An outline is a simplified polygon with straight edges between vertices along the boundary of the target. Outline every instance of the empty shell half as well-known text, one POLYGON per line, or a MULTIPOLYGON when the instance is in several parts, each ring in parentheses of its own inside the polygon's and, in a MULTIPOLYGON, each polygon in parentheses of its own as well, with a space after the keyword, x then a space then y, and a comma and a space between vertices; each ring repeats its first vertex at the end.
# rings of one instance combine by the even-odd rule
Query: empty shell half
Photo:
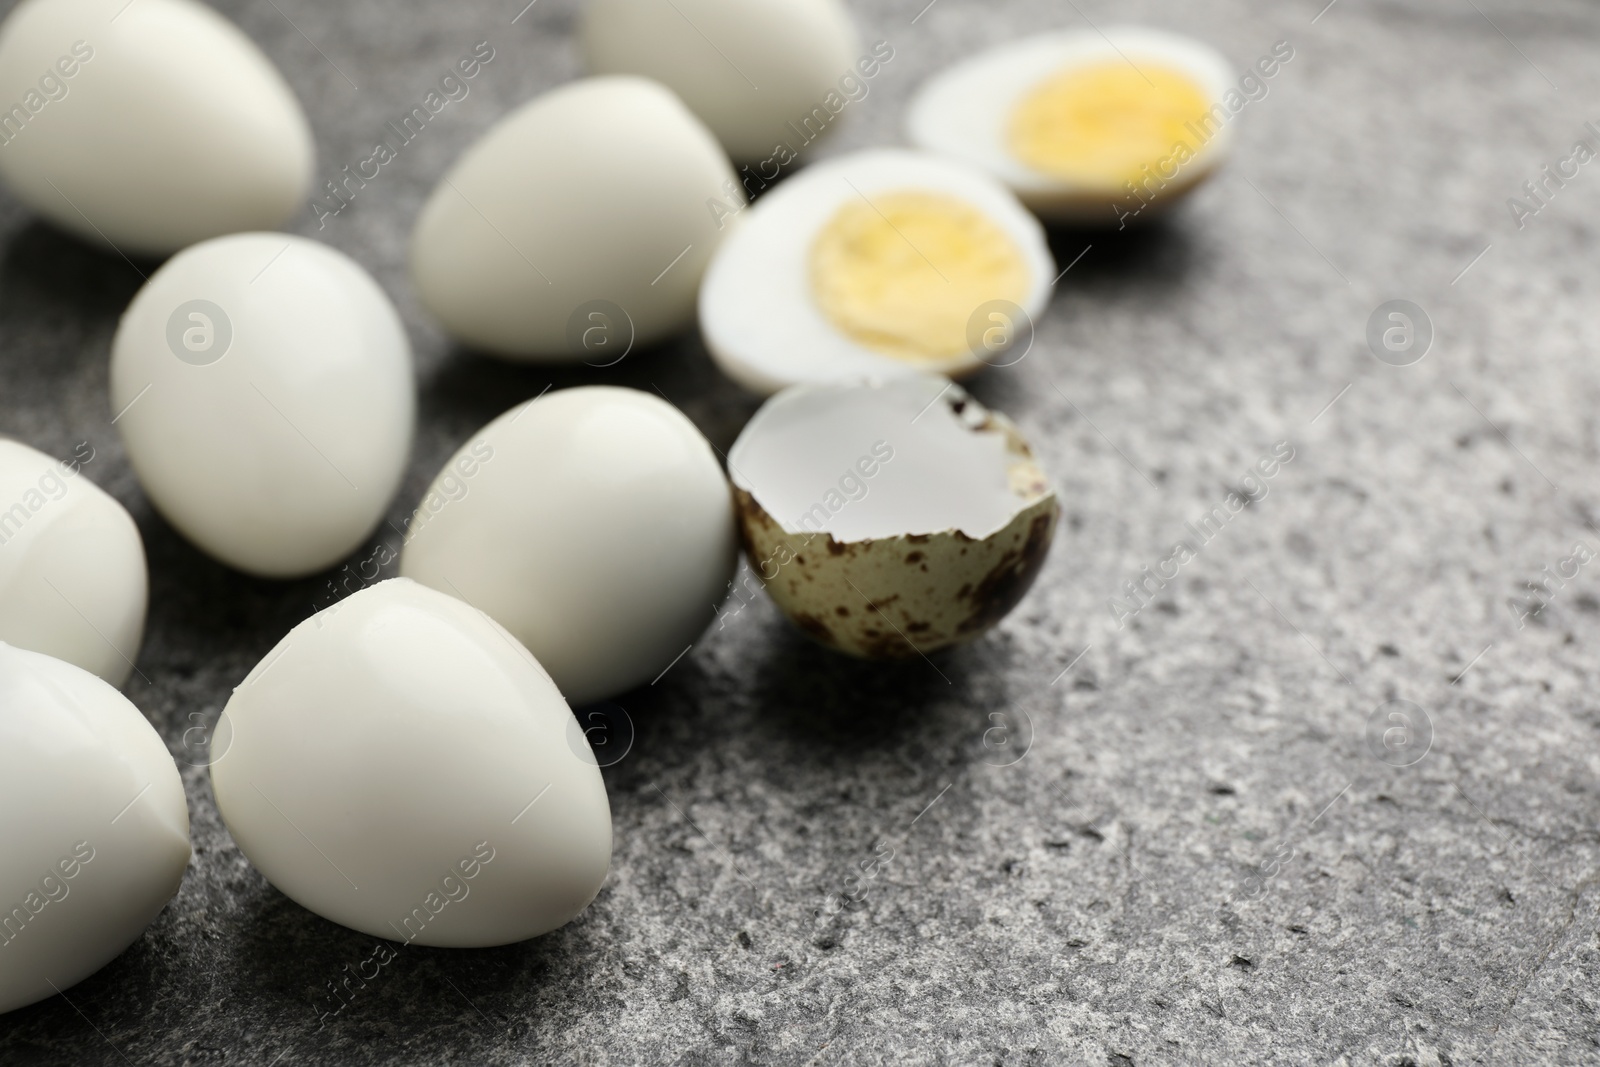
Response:
POLYGON ((1041 569, 1055 531, 1060 505, 1025 441, 1008 418, 986 409, 946 378, 914 374, 879 382, 837 382, 792 386, 769 400, 749 422, 728 456, 745 549, 770 594, 794 622, 822 644, 863 658, 902 658, 976 638, 1005 616, 1021 599, 1041 569))

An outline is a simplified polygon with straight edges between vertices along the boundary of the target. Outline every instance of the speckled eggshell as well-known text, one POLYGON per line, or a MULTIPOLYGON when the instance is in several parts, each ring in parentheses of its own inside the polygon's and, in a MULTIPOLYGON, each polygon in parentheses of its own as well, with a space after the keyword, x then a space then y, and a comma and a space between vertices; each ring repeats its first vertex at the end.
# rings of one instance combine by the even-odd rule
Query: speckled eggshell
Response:
MULTIPOLYGON (((1019 602, 1043 567, 1059 517, 1059 503, 1022 436, 1005 416, 981 410, 980 430, 1004 433, 1011 462, 1008 479, 1019 509, 1008 523, 990 535, 976 539, 959 530, 840 542, 827 533, 791 533, 762 507, 747 486, 734 486, 742 537, 750 563, 782 610, 807 634, 835 650, 866 659, 906 658, 974 639, 998 622, 1019 602)), ((953 385, 949 393, 967 406, 978 407, 953 385)))

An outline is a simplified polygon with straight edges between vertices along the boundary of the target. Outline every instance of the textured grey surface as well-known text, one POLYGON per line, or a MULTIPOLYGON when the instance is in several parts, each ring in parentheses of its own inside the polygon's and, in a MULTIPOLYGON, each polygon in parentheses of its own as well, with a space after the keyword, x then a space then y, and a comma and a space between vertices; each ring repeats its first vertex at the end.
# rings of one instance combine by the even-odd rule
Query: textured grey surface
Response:
MULTIPOLYGON (((265 884, 222 829, 203 769, 185 770, 196 854, 178 898, 127 953, 66 996, 0 1018, 0 1063, 788 1063, 1580 1063, 1599 1058, 1598 591, 1588 567, 1521 629, 1506 602, 1581 541, 1598 551, 1596 480, 1600 173, 1588 167, 1519 233, 1504 202, 1600 117, 1600 10, 1568 2, 1340 0, 1313 22, 1323 2, 938 1, 856 3, 868 39, 889 39, 897 54, 829 150, 896 140, 903 100, 923 77, 973 48, 1040 28, 1138 20, 1198 35, 1242 68, 1284 38, 1297 55, 1241 117, 1235 163, 1168 224, 1136 234, 1056 234, 1065 276, 1030 357, 972 386, 1029 432, 1065 497, 1064 527, 1036 589, 987 640, 929 663, 865 667, 808 645, 762 600, 711 632, 654 687, 622 699, 639 732, 631 754, 606 772, 617 832, 613 868, 597 901, 577 922, 540 940, 492 951, 405 950, 320 1030, 325 985, 372 954, 372 940, 313 917, 265 884), (1118 630, 1106 603, 1282 440, 1296 455, 1148 607, 1118 630), (1394 296, 1421 303, 1439 331, 1430 355, 1407 369, 1379 364, 1362 341, 1371 309, 1394 296), (1368 716, 1395 697, 1424 708, 1435 737, 1420 763, 1394 769, 1368 753, 1368 716), (1012 766, 996 732, 993 713, 1032 723, 1031 749, 1012 766)), ((373 134, 482 38, 498 53, 471 89, 319 235, 368 266, 397 300, 416 344, 421 395, 420 437, 392 519, 407 513, 442 460, 480 424, 553 380, 453 349, 418 308, 403 267, 409 223, 445 165, 508 107, 575 74, 571 0, 468 4, 223 3, 286 72, 310 112, 324 172, 366 155, 373 134)), ((190 714, 214 718, 234 684, 318 598, 322 579, 275 585, 233 575, 180 541, 140 495, 109 421, 105 374, 110 333, 139 276, 0 202, 0 428, 56 455, 87 439, 99 452, 87 472, 134 512, 151 555, 152 624, 128 693, 180 754, 190 714)), ((689 339, 582 378, 661 389, 725 449, 754 408, 689 339)))

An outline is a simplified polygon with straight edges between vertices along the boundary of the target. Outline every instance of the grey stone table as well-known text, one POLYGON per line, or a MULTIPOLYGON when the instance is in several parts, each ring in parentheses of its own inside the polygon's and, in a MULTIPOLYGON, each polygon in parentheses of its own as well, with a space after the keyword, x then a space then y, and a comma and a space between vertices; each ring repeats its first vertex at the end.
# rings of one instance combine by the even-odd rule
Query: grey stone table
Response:
MULTIPOLYGON (((179 896, 133 948, 65 996, 0 1018, 0 1063, 266 1064, 1471 1063, 1595 1062, 1600 1055, 1600 753, 1600 569, 1574 563, 1535 601, 1526 584, 1598 550, 1600 170, 1585 167, 1519 227, 1506 203, 1600 118, 1600 10, 1579 1, 1327 0, 870 1, 855 4, 868 40, 890 40, 896 55, 826 151, 896 141, 905 98, 924 77, 975 48, 1042 28, 1147 21, 1213 41, 1241 71, 1283 39, 1296 54, 1240 114, 1234 164, 1167 223, 1138 230, 1053 235, 1064 275, 1030 356, 973 384, 1033 437, 1064 498, 1064 523, 1040 581, 1018 610, 983 641, 924 663, 862 666, 807 643, 763 597, 707 634, 659 683, 620 700, 637 730, 630 753, 607 771, 617 848, 603 892, 573 925, 532 942, 490 951, 401 950, 340 1014, 324 1020, 328 984, 372 955, 374 941, 310 915, 266 884, 221 826, 204 769, 184 763, 195 855, 179 896), (1364 339, 1373 309, 1400 297, 1422 306, 1436 333, 1425 359, 1407 367, 1378 361, 1364 339), (1237 491, 1251 500, 1209 537, 1188 530, 1237 491), (1293 454, 1269 479, 1249 475, 1276 448, 1293 454), (1179 538, 1199 551, 1169 564, 1179 538)), ((543 388, 596 380, 661 390, 724 449, 758 404, 721 377, 693 337, 585 375, 503 365, 451 346, 418 306, 403 264, 410 223, 442 170, 507 108, 576 74, 572 0, 406 3, 229 0, 221 5, 282 67, 310 112, 324 173, 369 154, 372 138, 482 39, 497 53, 475 84, 323 229, 308 210, 292 227, 351 253, 394 295, 417 347, 420 433, 393 519, 406 515, 445 456, 484 421, 543 388)), ((185 729, 213 718, 245 672, 318 601, 325 578, 285 584, 247 580, 195 552, 154 513, 132 477, 107 408, 107 349, 117 318, 141 280, 129 264, 60 235, 6 198, 0 207, 0 429, 60 456, 87 440, 98 454, 87 470, 137 517, 152 564, 151 627, 127 692, 183 760, 185 729)))

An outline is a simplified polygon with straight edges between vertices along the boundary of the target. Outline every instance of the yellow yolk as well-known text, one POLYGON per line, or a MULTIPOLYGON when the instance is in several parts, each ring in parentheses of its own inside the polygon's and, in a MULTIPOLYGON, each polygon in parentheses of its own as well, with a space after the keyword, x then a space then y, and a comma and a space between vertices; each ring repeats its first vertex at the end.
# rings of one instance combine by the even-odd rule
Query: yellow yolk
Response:
POLYGON ((1204 129, 1200 121, 1212 103, 1202 88, 1186 75, 1146 64, 1137 69, 1121 59, 1067 69, 1042 82, 1022 97, 1012 114, 1008 131, 1010 150, 1023 164, 1054 177, 1105 187, 1122 188, 1124 181, 1138 183, 1145 175, 1144 169, 1172 156, 1176 145, 1184 145, 1179 163, 1199 149, 1202 138, 1187 127, 1188 122, 1204 129))
POLYGON ((1014 241, 993 222, 965 201, 941 193, 903 191, 852 198, 819 231, 810 252, 810 278, 815 301, 833 325, 852 339, 883 354, 915 363, 940 361, 969 350, 968 324, 978 306, 997 298, 1021 304, 1030 288, 1029 269, 1014 241))

